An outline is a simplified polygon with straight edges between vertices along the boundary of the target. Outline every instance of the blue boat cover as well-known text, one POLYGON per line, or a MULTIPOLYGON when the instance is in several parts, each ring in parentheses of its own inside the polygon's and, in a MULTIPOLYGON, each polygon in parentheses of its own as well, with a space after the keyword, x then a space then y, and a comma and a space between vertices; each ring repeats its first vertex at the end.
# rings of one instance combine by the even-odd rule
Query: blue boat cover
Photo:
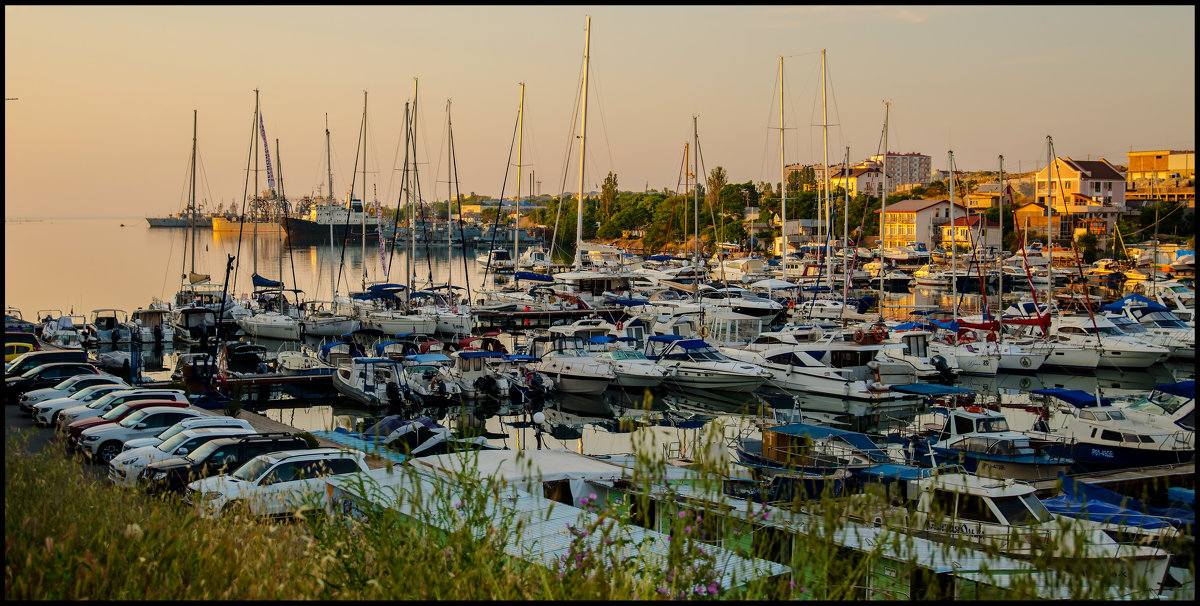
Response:
POLYGON ((956 334, 959 329, 959 324, 957 320, 948 322, 942 321, 937 320, 932 318, 928 318, 930 323, 938 327, 956 332, 956 334))
POLYGON ((975 393, 974 390, 955 386, 925 383, 914 383, 916 384, 898 385, 891 385, 890 389, 897 392, 924 395, 947 395, 969 393, 975 393))
POLYGON ((536 362, 541 360, 541 358, 523 354, 508 354, 503 357, 503 361, 510 362, 536 362))
POLYGON ((712 346, 702 339, 685 339, 683 340, 679 340, 678 345, 683 348, 688 349, 692 349, 706 347, 710 347, 712 346))
POLYGON ((669 255, 652 255, 646 258, 647 260, 656 261, 682 260, 687 260, 686 258, 673 256, 669 255))
MULTIPOLYGON (((1091 407, 1097 406, 1097 398, 1095 394, 1091 394, 1082 390, 1075 390, 1056 388, 1042 389, 1032 390, 1031 393, 1046 395, 1057 398, 1080 408, 1091 407)), ((1111 404, 1111 400, 1104 398, 1100 398, 1100 405, 1106 405, 1111 404)))
POLYGON ((651 341, 660 342, 671 342, 683 339, 684 337, 677 335, 672 334, 670 335, 652 335, 647 338, 651 341))
POLYGON ((554 278, 551 276, 534 272, 522 271, 514 272, 514 279, 519 280, 530 280, 546 282, 553 282, 554 278))
POLYGON ((859 472, 860 477, 878 482, 887 483, 897 481, 917 480, 932 475, 939 470, 932 468, 926 468, 896 463, 889 463, 867 467, 859 472))
POLYGON ((630 306, 633 305, 646 305, 651 304, 646 300, 632 299, 626 298, 624 299, 607 299, 606 303, 614 305, 630 306))
POLYGON ((1043 501, 1049 511, 1071 517, 1088 519, 1093 521, 1128 525, 1146 529, 1155 529, 1194 523, 1194 512, 1177 508, 1163 509, 1144 505, 1138 500, 1127 497, 1097 485, 1086 483, 1064 475, 1060 471, 1059 478, 1063 484, 1064 494, 1043 501))
POLYGON ((451 361, 449 357, 440 353, 428 353, 424 354, 416 354, 405 356, 405 362, 413 362, 417 364, 443 363, 447 363, 451 361))
POLYGON ((278 288, 282 287, 282 282, 264 278, 255 272, 252 276, 253 287, 258 288, 278 288))
POLYGON ((916 329, 923 330, 934 330, 937 328, 931 325, 914 322, 908 322, 897 325, 892 330, 899 331, 912 330, 916 329))
POLYGON ((1139 294, 1131 294, 1123 298, 1108 304, 1101 307, 1101 311, 1121 311, 1128 305, 1136 307, 1145 307, 1146 312, 1170 311, 1170 309, 1157 302, 1139 294))
POLYGON ((1194 399, 1194 380, 1173 383, 1165 383, 1154 386, 1154 390, 1191 399, 1194 399))

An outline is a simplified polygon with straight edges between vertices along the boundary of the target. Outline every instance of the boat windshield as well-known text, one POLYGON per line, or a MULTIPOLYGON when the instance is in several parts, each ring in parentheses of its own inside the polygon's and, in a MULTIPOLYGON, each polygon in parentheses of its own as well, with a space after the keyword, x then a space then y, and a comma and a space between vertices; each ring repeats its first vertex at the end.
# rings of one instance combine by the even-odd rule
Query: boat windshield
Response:
POLYGON ((1130 408, 1156 414, 1161 414, 1172 415, 1182 406, 1189 401, 1179 396, 1159 391, 1152 393, 1145 399, 1129 406, 1130 408))
POLYGON ((1127 318, 1112 318, 1112 320, 1123 332, 1130 334, 1139 334, 1148 332, 1142 325, 1127 318))
POLYGON ((1187 324, 1182 321, 1172 313, 1167 311, 1150 312, 1144 316, 1139 320, 1144 323, 1148 321, 1152 322, 1156 326, 1168 328, 1189 328, 1187 324))
POLYGON ((647 359, 644 354, 638 351, 611 351, 609 357, 613 360, 643 360, 647 359))
POLYGON ((1009 431, 1009 427, 1005 418, 984 418, 978 420, 977 427, 977 431, 980 433, 987 433, 1004 432, 1009 431))
POLYGON ((693 349, 687 350, 685 357, 698 361, 723 361, 728 359, 713 347, 702 347, 693 349))
POLYGON ((1052 519, 1049 512, 1037 497, 1032 494, 1017 496, 997 497, 992 499, 997 508, 1010 525, 1017 526, 1033 525, 1050 521, 1052 519))
POLYGON ((1100 335, 1111 336, 1120 336, 1125 334, 1123 331, 1115 326, 1099 326, 1094 328, 1090 326, 1084 327, 1084 332, 1090 335, 1099 333, 1100 335))

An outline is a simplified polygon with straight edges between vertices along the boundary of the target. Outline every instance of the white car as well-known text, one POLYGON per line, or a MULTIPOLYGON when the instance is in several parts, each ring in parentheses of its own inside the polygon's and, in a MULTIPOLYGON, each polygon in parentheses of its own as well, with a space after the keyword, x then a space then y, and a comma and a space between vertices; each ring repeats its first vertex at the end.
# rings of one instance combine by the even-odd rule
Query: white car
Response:
POLYGON ((57 413, 65 409, 83 405, 85 406, 113 392, 128 390, 127 386, 121 385, 110 384, 92 386, 80 390, 68 397, 51 399, 37 404, 33 407, 33 418, 36 423, 43 426, 51 426, 57 413))
POLYGON ((56 423, 60 428, 64 429, 76 420, 102 415, 123 404, 134 401, 151 399, 160 400, 168 400, 180 402, 189 402, 182 390, 154 389, 129 389, 120 391, 115 391, 86 406, 78 406, 60 411, 56 423))
POLYGON ((184 500, 196 508, 203 517, 215 517, 225 509, 237 507, 256 517, 287 517, 304 504, 321 505, 326 498, 325 485, 329 477, 368 470, 365 452, 333 448, 312 449, 272 452, 255 457, 230 474, 209 477, 189 483, 184 500))
POLYGON ((184 419, 153 437, 141 438, 130 440, 123 445, 123 452, 143 447, 155 447, 182 431, 190 429, 211 428, 240 428, 250 430, 256 429, 248 421, 227 416, 214 414, 210 416, 195 417, 184 419))
POLYGON ((198 408, 183 408, 171 406, 149 406, 130 413, 117 423, 108 423, 83 430, 79 436, 77 444, 86 457, 101 463, 107 463, 120 454, 123 443, 127 440, 154 435, 186 418, 213 414, 206 410, 198 408))
MULTIPOLYGON (((183 457, 205 443, 218 438, 257 433, 254 429, 249 427, 232 427, 226 426, 183 429, 167 439, 160 444, 140 447, 123 451, 109 461, 108 479, 117 485, 136 486, 138 476, 151 463, 172 458, 183 457)), ((193 417, 176 424, 172 429, 189 420, 203 420, 203 417, 193 417)))
POLYGON ((80 390, 93 385, 108 384, 122 385, 127 389, 132 388, 121 379, 109 374, 102 373, 71 376, 51 387, 37 389, 26 392, 19 397, 19 403, 22 410, 29 411, 36 404, 51 399, 69 397, 80 390))

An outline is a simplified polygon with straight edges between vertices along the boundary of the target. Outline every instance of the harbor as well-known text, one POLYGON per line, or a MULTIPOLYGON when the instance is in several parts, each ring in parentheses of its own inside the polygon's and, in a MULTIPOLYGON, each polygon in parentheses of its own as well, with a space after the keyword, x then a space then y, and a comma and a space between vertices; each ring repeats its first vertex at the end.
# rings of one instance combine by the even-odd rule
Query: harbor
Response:
POLYGON ((5 598, 15 600, 764 600, 869 601, 1195 600, 1195 246, 1194 39, 1195 7, 1091 7, 1086 21, 1107 42, 1067 58, 1038 26, 1080 18, 1064 7, 698 7, 694 10, 545 7, 44 7, 8 6, 5 259, 5 598), (1062 75, 1103 88, 1116 74, 1141 73, 1137 94, 1077 95, 1062 75), (251 23, 272 23, 282 38, 333 42, 274 50, 275 38, 237 33, 251 23), (940 57, 928 75, 910 69, 927 56, 940 57), (538 35, 496 37, 535 24, 538 35), (1000 82, 999 94, 961 95, 1000 82))

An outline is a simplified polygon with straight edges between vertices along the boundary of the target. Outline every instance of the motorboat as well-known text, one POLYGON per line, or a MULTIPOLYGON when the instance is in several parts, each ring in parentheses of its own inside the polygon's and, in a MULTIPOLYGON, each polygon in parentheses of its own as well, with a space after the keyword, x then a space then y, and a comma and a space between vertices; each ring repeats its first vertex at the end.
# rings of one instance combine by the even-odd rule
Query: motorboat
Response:
POLYGON ((135 342, 144 343, 171 343, 174 339, 174 328, 171 324, 168 310, 152 308, 139 308, 131 313, 131 322, 138 328, 130 335, 135 342))
POLYGON ((558 391, 566 393, 597 395, 604 392, 610 384, 616 383, 617 378, 610 365, 595 358, 587 351, 584 339, 577 336, 552 336, 536 337, 528 344, 528 355, 539 358, 538 362, 531 363, 527 366, 532 370, 545 374, 554 381, 558 391))
POLYGON ((1152 344, 1169 348, 1171 357, 1188 360, 1195 360, 1195 329, 1184 322, 1164 306, 1141 295, 1133 294, 1112 303, 1102 306, 1101 311, 1109 312, 1105 317, 1119 327, 1123 332, 1142 339, 1152 344), (1118 317, 1128 320, 1119 322, 1118 317))
POLYGON ((448 374, 462 389, 463 397, 469 399, 498 399, 509 396, 510 380, 493 368, 489 361, 497 363, 507 354, 501 351, 490 351, 475 349, 466 349, 449 353, 452 363, 448 368, 448 374))
POLYGON ((341 394, 366 407, 382 407, 412 405, 416 404, 403 387, 401 376, 402 370, 401 362, 388 358, 376 358, 360 357, 350 359, 342 363, 332 375, 333 386, 341 394))
POLYGON ((300 311, 300 328, 301 334, 315 337, 334 337, 353 332, 362 326, 360 321, 348 313, 341 313, 338 302, 332 301, 326 301, 312 300, 303 302, 299 305, 300 311))
POLYGON ((476 261, 482 267, 489 268, 495 271, 514 271, 514 262, 508 249, 493 249, 485 253, 476 257, 476 261))
POLYGON ((1066 472, 1074 464, 1072 459, 1053 454, 1050 450, 1051 439, 1046 437, 1035 439, 1024 433, 1011 430, 1004 414, 977 406, 954 408, 936 406, 927 413, 918 416, 908 426, 889 433, 889 440, 902 446, 911 464, 934 467, 946 464, 962 466, 965 470, 979 476, 1010 479, 1032 480, 1056 477, 1059 472, 1066 472))
POLYGON ((172 320, 176 340, 186 344, 204 344, 210 339, 215 339, 217 331, 217 311, 201 305, 193 305, 185 307, 178 307, 173 311, 172 320))
POLYGON ((731 359, 702 339, 687 339, 677 335, 652 335, 647 341, 645 354, 647 358, 655 361, 670 372, 667 382, 680 388, 698 390, 710 389, 739 392, 754 392, 771 378, 771 373, 756 365, 731 359))
POLYGON ((282 340, 299 340, 301 335, 301 324, 298 319, 286 313, 279 311, 266 311, 242 318, 237 321, 238 325, 246 334, 256 338, 268 338, 282 340))
POLYGON ((606 334, 590 337, 587 341, 588 348, 592 348, 592 356, 602 364, 607 364, 617 386, 624 388, 652 388, 661 385, 669 374, 667 370, 645 356, 643 352, 635 349, 638 339, 627 336, 617 337, 606 334), (593 348, 602 348, 599 352, 593 348))
POLYGON ((1147 368, 1165 360, 1171 354, 1168 348, 1146 343, 1121 331, 1114 323, 1102 316, 1060 316, 1055 319, 1056 329, 1052 329, 1052 333, 1057 335, 1061 341, 1072 344, 1096 347, 1100 352, 1099 366, 1125 369, 1136 368, 1147 368))
POLYGON ((925 264, 913 272, 912 276, 916 284, 921 286, 949 288, 951 285, 949 278, 931 265, 925 264))
POLYGON ((1195 460, 1195 431, 1171 423, 1160 415, 1154 415, 1138 410, 1115 406, 1106 399, 1085 391, 1055 388, 1035 390, 1031 393, 1052 397, 1057 401, 1048 420, 1038 422, 1029 434, 1044 439, 1052 444, 1051 451, 1075 460, 1075 472, 1082 472, 1183 463, 1195 460))
POLYGON ((122 310, 116 309, 98 309, 92 311, 92 319, 86 328, 87 332, 85 341, 93 344, 108 343, 129 343, 132 339, 132 332, 128 325, 128 314, 122 310))
POLYGON ((402 368, 404 381, 423 406, 445 406, 460 403, 464 389, 450 376, 449 369, 453 362, 450 357, 442 353, 426 353, 424 354, 412 354, 405 357, 402 368))
POLYGON ((86 318, 81 315, 65 315, 59 312, 56 316, 47 315, 48 320, 44 320, 39 326, 39 337, 43 342, 50 343, 65 349, 83 349, 84 334, 86 330, 86 318))

